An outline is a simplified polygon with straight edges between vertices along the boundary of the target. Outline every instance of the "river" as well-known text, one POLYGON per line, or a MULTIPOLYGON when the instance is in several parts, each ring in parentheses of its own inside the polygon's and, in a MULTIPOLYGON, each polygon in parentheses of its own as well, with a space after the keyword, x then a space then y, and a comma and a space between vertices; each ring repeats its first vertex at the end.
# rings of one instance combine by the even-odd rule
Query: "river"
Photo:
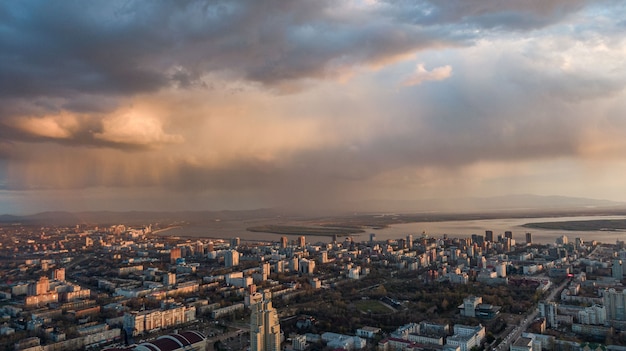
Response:
MULTIPOLYGON (((433 237, 442 237, 445 233, 450 237, 464 238, 476 234, 484 235, 486 230, 492 230, 495 238, 507 231, 513 231, 513 237, 517 243, 525 242, 525 233, 531 232, 533 243, 547 244, 555 242, 556 238, 565 235, 572 241, 578 236, 585 241, 594 240, 605 243, 613 243, 617 240, 626 240, 626 231, 575 231, 529 228, 522 227, 525 223, 542 222, 557 222, 610 219, 626 219, 626 216, 579 216, 576 217, 507 218, 479 220, 469 220, 426 222, 421 222, 397 224, 381 229, 366 228, 364 233, 353 236, 355 241, 364 241, 369 240, 369 234, 374 233, 377 241, 404 238, 411 233, 416 240, 423 234, 433 237)), ((255 224, 250 222, 232 223, 222 223, 213 226, 199 227, 189 226, 177 227, 162 231, 159 235, 226 239, 239 236, 243 241, 267 241, 278 242, 283 235, 279 234, 246 231, 246 228, 255 224)), ((308 236, 306 242, 330 242, 333 238, 322 236, 308 236)), ((297 239, 298 235, 285 235, 291 240, 297 239)))
POLYGON ((626 219, 626 216, 584 216, 582 217, 552 217, 530 218, 514 218, 479 220, 470 220, 414 223, 399 224, 378 230, 368 230, 367 233, 374 233, 377 240, 383 240, 401 238, 413 233, 414 238, 424 233, 429 236, 440 237, 445 233, 450 237, 464 238, 476 234, 485 235, 485 230, 492 230, 495 238, 499 235, 503 235, 505 231, 512 231, 513 237, 517 243, 525 242, 525 233, 530 232, 534 243, 546 244, 555 242, 556 238, 565 235, 572 242, 577 236, 586 241, 594 240, 606 243, 615 243, 616 239, 626 240, 626 232, 620 231, 574 231, 532 228, 524 228, 523 224, 542 222, 560 222, 610 219, 626 219))

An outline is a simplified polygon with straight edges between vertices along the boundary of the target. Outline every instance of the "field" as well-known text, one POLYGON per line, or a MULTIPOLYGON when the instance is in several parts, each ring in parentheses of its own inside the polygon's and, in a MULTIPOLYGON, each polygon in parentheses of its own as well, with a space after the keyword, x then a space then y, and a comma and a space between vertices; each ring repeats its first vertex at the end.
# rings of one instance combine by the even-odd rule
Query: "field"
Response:
POLYGON ((359 311, 366 313, 381 314, 393 312, 394 311, 377 300, 367 300, 359 300, 354 303, 359 311))

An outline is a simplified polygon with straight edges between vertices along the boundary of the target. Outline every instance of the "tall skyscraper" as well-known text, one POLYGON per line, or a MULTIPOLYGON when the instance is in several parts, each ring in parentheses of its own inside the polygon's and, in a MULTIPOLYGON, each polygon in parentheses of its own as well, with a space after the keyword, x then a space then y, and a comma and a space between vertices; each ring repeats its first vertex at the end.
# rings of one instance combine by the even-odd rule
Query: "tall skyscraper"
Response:
POLYGON ((603 303, 606 309, 606 318, 609 320, 615 320, 622 321, 626 320, 626 289, 621 291, 617 291, 612 288, 611 289, 603 291, 603 303))
POLYGON ((475 243, 479 245, 480 247, 484 241, 484 237, 480 235, 476 234, 472 234, 471 237, 472 243, 475 243))
POLYGON ((612 269, 612 277, 617 280, 621 281, 623 278, 623 264, 622 260, 616 258, 613 262, 612 269))
POLYGON ((505 231, 504 236, 505 234, 505 238, 513 239, 513 236, 512 231, 505 231))
POLYGON ((288 244, 288 238, 286 236, 282 236, 280 239, 280 245, 281 249, 286 249, 288 244))
POLYGON ((175 263, 177 261, 175 260, 182 257, 182 255, 181 248, 179 247, 175 247, 170 250, 170 261, 171 263, 175 263))
POLYGON ((230 245, 231 248, 233 249, 237 248, 240 244, 241 241, 239 237, 233 237, 235 238, 231 238, 230 245))
POLYGON ((267 280, 267 279, 270 274, 270 267, 271 267, 269 262, 262 262, 259 269, 261 275, 263 279, 261 280, 267 280))
POLYGON ((526 243, 530 245, 531 243, 532 245, 532 234, 529 232, 525 234, 526 238, 526 243))
POLYGON ((412 249, 413 247, 413 235, 409 234, 406 238, 406 244, 408 249, 412 249))
POLYGON ((300 236, 298 239, 298 246, 303 248, 304 247, 306 246, 306 241, 305 236, 300 236))
POLYGON ((398 249, 406 249, 407 247, 407 243, 405 239, 398 239, 397 241, 398 249))
POLYGON ((204 243, 200 241, 196 241, 194 249, 194 253, 197 255, 204 255, 204 243))
POLYGON ((503 240, 504 250, 505 252, 509 252, 511 251, 512 243, 512 239, 508 237, 505 237, 503 240))
POLYGON ((494 242, 493 231, 489 230, 486 230, 485 233, 485 241, 490 242, 494 242))
POLYGON ((539 312, 540 316, 546 318, 546 327, 553 328, 557 326, 557 304, 554 302, 550 302, 542 301, 538 303, 539 312))
POLYGON ((280 351, 280 328, 279 321, 276 310, 272 307, 271 298, 271 293, 264 293, 261 301, 251 306, 250 333, 250 351, 280 351))
POLYGON ((237 266, 239 265, 239 261, 240 255, 238 251, 234 250, 227 250, 225 254, 224 259, 225 263, 225 267, 230 267, 237 266))

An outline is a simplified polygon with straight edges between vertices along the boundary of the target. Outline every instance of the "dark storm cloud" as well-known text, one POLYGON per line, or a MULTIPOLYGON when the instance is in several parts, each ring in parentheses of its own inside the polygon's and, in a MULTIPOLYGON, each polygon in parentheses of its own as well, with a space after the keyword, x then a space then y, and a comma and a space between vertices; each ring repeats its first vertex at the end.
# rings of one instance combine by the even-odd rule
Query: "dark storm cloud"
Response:
MULTIPOLYGON (((287 2, 283 1, 187 1, 173 2, 113 1, 85 4, 79 1, 68 0, 51 2, 35 1, 7 2, 0 4, 0 97, 5 105, 21 105, 23 100, 53 99, 47 112, 64 109, 76 112, 100 112, 114 109, 121 97, 138 93, 147 93, 173 86, 184 89, 210 85, 202 79, 209 71, 277 87, 306 78, 332 78, 343 74, 354 66, 376 64, 417 50, 452 45, 464 45, 476 35, 465 31, 466 22, 491 27, 485 17, 495 16, 497 25, 516 25, 511 16, 548 24, 580 8, 582 1, 507 2, 483 1, 443 2, 391 2, 384 6, 355 7, 349 3, 330 1, 287 2), (94 97, 108 97, 97 102, 94 97)), ((29 112, 2 109, 0 118, 29 112)))
MULTIPOLYGON (((509 165, 528 161, 578 157, 590 137, 585 133, 610 112, 619 121, 624 107, 612 99, 623 93, 624 69, 620 50, 623 39, 615 34, 624 24, 608 15, 590 25, 587 1, 572 0, 552 1, 346 1, 112 1, 89 3, 68 0, 55 2, 27 1, 0 3, 0 184, 10 190, 113 188, 122 191, 143 187, 171 193, 202 194, 214 192, 246 194, 253 198, 322 202, 369 191, 367 187, 390 172, 437 170, 421 178, 430 182, 446 172, 460 174, 465 166, 486 162, 509 165)), ((399 188, 409 184, 398 180, 399 188)))
POLYGON ((0 5, 0 95, 4 97, 69 96, 76 94, 92 93, 117 95, 153 91, 176 82, 182 87, 188 87, 204 73, 214 71, 226 71, 245 78, 267 84, 299 79, 333 76, 338 68, 373 63, 398 55, 433 46, 458 44, 472 37, 462 30, 465 22, 487 27, 498 25, 525 27, 522 20, 549 24, 580 8, 584 1, 515 1, 393 2, 388 7, 346 10, 336 1, 289 2, 281 1, 190 1, 170 2, 114 1, 92 3, 87 6, 82 2, 69 0, 51 2, 33 1, 7 2, 0 5), (444 29, 440 24, 452 24, 444 29))
POLYGON ((435 45, 451 45, 459 41, 454 34, 396 22, 394 18, 378 14, 369 10, 346 10, 332 1, 291 2, 277 1, 193 1, 171 2, 115 1, 86 4, 68 0, 56 2, 29 1, 0 3, 0 102, 0 116, 5 130, 2 137, 24 141, 52 140, 67 143, 127 148, 126 143, 104 142, 95 136, 103 127, 97 123, 119 106, 122 99, 138 94, 147 94, 168 87, 183 89, 212 86, 204 75, 212 73, 259 83, 280 89, 304 78, 335 78, 356 65, 378 64, 390 58, 435 45), (90 119, 78 119, 79 124, 61 138, 29 134, 5 120, 18 116, 43 116, 64 111, 96 114, 90 119))

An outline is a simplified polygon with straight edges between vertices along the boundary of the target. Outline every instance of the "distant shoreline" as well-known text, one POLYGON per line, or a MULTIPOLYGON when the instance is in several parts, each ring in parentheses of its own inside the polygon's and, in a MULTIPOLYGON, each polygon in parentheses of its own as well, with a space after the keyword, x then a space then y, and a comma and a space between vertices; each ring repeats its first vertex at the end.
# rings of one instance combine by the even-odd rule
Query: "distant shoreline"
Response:
POLYGON ((350 236, 357 236, 365 232, 364 229, 352 227, 327 227, 321 226, 317 227, 307 226, 283 225, 261 225, 263 226, 250 227, 246 228, 247 231, 252 232, 270 233, 275 234, 294 235, 317 236, 326 236, 331 237, 335 235, 339 237, 350 236))
POLYGON ((182 226, 178 225, 180 226, 171 226, 164 228, 153 231, 152 234, 159 234, 173 229, 182 228, 182 226))
POLYGON ((626 230, 626 220, 620 219, 612 219, 610 220, 581 220, 558 222, 533 222, 524 224, 523 227, 536 229, 559 230, 576 232, 577 231, 605 231, 622 232, 626 230))

